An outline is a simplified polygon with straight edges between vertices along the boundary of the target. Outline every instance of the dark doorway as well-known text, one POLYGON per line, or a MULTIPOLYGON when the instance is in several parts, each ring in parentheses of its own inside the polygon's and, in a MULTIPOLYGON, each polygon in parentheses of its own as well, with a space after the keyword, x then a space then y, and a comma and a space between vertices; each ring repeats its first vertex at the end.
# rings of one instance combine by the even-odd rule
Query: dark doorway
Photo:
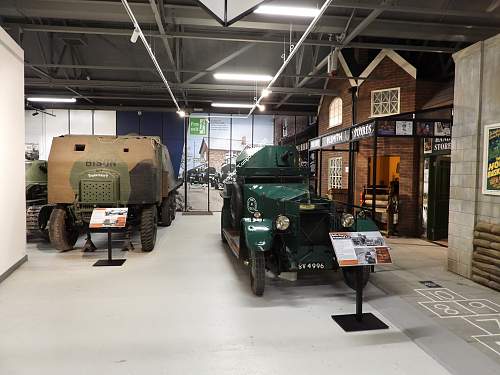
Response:
POLYGON ((448 238, 449 199, 450 195, 450 156, 434 156, 430 157, 429 174, 428 212, 427 223, 427 239, 434 241, 448 238))

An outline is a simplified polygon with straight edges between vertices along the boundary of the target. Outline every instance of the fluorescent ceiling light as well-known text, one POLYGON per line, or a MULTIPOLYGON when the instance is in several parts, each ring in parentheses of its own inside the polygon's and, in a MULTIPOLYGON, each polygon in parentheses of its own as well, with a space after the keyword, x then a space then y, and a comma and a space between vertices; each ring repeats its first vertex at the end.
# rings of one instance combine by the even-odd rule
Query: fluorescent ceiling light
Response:
POLYGON ((246 81, 250 81, 267 82, 271 81, 273 77, 269 75, 247 74, 243 74, 223 73, 216 73, 213 75, 215 79, 224 80, 246 81))
POLYGON ((262 5, 257 8, 253 13, 274 15, 283 16, 288 16, 305 17, 312 18, 316 17, 319 13, 321 9, 314 8, 296 7, 282 6, 262 5))
POLYGON ((253 106, 253 104, 243 103, 218 103, 216 102, 211 104, 212 107, 229 108, 252 108, 253 106))
POLYGON ((75 103, 77 99, 73 98, 65 98, 45 97, 47 98, 41 97, 28 97, 27 100, 31 102, 40 102, 59 103, 75 103))

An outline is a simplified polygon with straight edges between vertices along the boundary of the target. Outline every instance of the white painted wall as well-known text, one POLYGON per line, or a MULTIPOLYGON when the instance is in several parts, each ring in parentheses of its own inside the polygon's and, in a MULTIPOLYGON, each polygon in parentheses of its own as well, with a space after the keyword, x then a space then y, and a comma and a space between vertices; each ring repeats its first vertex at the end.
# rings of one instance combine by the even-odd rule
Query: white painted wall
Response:
POLYGON ((25 111, 25 122, 26 126, 25 137, 26 143, 35 143, 39 145, 40 155, 40 159, 47 160, 49 155, 53 137, 70 134, 116 135, 116 111, 88 110, 75 110, 57 109, 55 110, 47 110, 46 112, 56 115, 55 117, 43 113, 33 116, 34 110, 25 111))
POLYGON ((26 255, 26 246, 25 241, 26 231, 25 227, 24 148, 25 139, 24 108, 24 52, 6 32, 0 26, 0 80, 1 84, 0 97, 0 159, 2 163, 2 181, 0 185, 0 197, 4 197, 2 205, 2 215, 0 215, 0 276, 26 255))

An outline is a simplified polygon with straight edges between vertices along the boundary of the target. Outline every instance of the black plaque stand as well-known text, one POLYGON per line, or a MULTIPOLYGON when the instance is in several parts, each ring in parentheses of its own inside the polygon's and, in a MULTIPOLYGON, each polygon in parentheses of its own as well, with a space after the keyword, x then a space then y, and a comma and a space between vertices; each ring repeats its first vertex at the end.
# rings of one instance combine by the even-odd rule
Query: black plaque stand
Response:
POLYGON ((108 242, 108 258, 99 260, 93 265, 94 267, 113 266, 122 266, 126 259, 112 259, 112 255, 111 236, 112 230, 111 228, 107 228, 108 242))
POLYGON ((387 325, 371 313, 362 313, 363 291, 363 267, 359 265, 356 269, 356 314, 332 315, 332 319, 342 328, 347 332, 365 331, 369 330, 388 329, 387 325))

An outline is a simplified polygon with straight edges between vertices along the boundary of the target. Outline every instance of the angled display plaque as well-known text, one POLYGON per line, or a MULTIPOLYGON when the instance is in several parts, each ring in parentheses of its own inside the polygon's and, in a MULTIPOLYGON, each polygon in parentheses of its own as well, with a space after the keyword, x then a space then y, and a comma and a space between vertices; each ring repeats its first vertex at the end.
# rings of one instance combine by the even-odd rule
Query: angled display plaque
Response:
POLYGON ((198 3, 204 8, 220 23, 224 26, 228 26, 232 24, 255 10, 258 6, 264 2, 263 0, 197 0, 198 3))

